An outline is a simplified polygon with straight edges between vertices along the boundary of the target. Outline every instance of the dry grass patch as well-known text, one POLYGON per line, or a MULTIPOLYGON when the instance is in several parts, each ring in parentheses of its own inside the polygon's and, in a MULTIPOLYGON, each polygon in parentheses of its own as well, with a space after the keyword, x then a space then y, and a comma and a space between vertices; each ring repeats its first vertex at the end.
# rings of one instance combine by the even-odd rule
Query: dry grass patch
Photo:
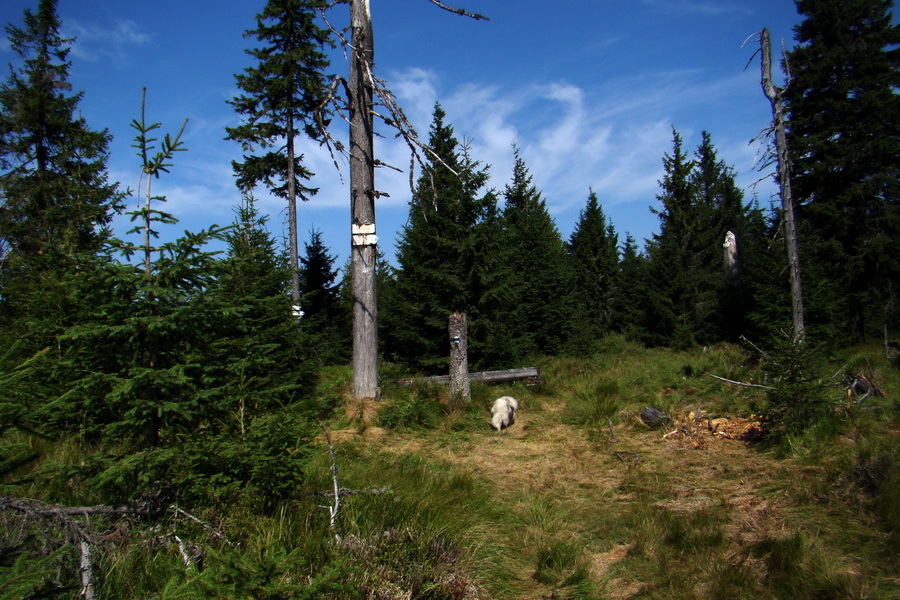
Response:
MULTIPOLYGON (((842 544, 833 511, 843 511, 841 519, 855 519, 857 530, 864 529, 860 516, 830 504, 838 499, 820 495, 815 488, 828 476, 826 467, 761 451, 756 445, 759 426, 748 417, 755 392, 722 385, 701 375, 707 364, 723 361, 722 373, 738 378, 748 366, 730 366, 717 356, 629 352, 615 359, 562 361, 540 366, 549 384, 539 389, 492 389, 474 402, 479 407, 446 416, 438 427, 427 431, 392 429, 372 441, 382 451, 398 457, 415 456, 489 485, 493 498, 504 511, 479 527, 481 539, 499 550, 505 580, 492 591, 492 598, 560 598, 777 598, 790 591, 802 599, 818 589, 860 599, 866 589, 872 598, 891 597, 879 591, 892 580, 884 575, 874 588, 860 583, 882 567, 861 564, 849 544, 842 544), (489 429, 488 398, 508 394, 518 397, 521 406, 515 425, 499 433, 489 429), (673 420, 659 429, 650 429, 638 418, 642 406, 659 405, 673 420), (791 573, 817 577, 805 587, 790 584, 791 573), (667 364, 646 366, 658 358, 667 364)), ((875 448, 853 473, 875 472, 893 454, 875 448)))

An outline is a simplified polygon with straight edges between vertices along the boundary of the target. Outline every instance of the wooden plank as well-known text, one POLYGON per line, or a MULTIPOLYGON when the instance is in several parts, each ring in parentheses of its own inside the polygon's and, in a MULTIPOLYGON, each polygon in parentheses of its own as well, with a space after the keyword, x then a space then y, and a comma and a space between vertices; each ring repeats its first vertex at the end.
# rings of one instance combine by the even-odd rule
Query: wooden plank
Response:
MULTIPOLYGON (((469 382, 477 381, 492 384, 529 379, 533 379, 536 381, 542 381, 538 367, 527 367, 514 369, 473 373, 469 373, 469 382)), ((449 384, 449 375, 442 375, 440 376, 409 378, 403 378, 395 380, 395 383, 408 386, 417 383, 449 384)))

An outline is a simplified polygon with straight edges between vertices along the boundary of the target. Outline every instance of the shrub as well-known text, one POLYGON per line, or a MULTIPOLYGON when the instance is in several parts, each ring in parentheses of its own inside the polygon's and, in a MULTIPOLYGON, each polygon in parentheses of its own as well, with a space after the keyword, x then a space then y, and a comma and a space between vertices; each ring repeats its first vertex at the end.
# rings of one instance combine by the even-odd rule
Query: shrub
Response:
POLYGON ((125 502, 139 498, 151 503, 163 505, 176 500, 190 504, 229 502, 244 496, 247 501, 269 510, 298 490, 302 482, 304 466, 310 454, 310 440, 314 433, 314 426, 308 420, 283 412, 267 414, 251 422, 244 435, 202 429, 182 439, 178 448, 160 447, 119 455, 107 452, 95 453, 80 472, 87 478, 88 487, 106 501, 125 502))
POLYGON ((767 391, 765 401, 760 411, 760 421, 767 437, 774 439, 807 431, 830 414, 832 404, 827 395, 826 387, 816 379, 816 360, 815 351, 804 344, 782 337, 773 339, 773 346, 764 364, 764 370, 768 378, 771 389, 767 391))

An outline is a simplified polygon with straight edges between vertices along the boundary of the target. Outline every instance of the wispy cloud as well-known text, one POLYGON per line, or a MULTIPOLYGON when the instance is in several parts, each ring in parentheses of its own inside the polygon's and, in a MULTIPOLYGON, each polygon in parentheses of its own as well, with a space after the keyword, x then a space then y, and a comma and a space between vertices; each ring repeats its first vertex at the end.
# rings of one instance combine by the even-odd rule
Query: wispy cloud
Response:
POLYGON ((102 27, 96 24, 84 25, 72 20, 65 22, 64 35, 75 39, 72 48, 72 54, 79 59, 91 62, 110 60, 123 64, 128 64, 128 48, 146 44, 152 39, 152 35, 139 30, 137 24, 129 20, 121 20, 109 27, 102 27))
MULTIPOLYGON (((434 102, 439 99, 459 140, 470 140, 472 157, 491 167, 489 186, 501 191, 512 174, 512 143, 517 144, 562 233, 568 237, 591 188, 596 192, 619 232, 631 231, 640 239, 649 236, 656 221, 646 216, 658 193, 663 154, 671 151, 673 125, 682 133, 690 150, 699 142, 700 129, 711 129, 720 157, 737 168, 743 186, 760 178, 749 169, 755 150, 746 143, 756 132, 725 130, 722 124, 734 120, 730 113, 716 120, 717 107, 726 106, 745 87, 756 93, 753 73, 724 79, 708 79, 698 71, 665 72, 611 80, 594 91, 564 80, 513 87, 467 83, 449 88, 434 72, 418 69, 390 73, 386 78, 422 140, 427 141, 434 102), (708 113, 708 122, 695 116, 708 113)), ((236 144, 219 142, 215 147, 194 146, 223 128, 221 123, 198 120, 190 122, 204 134, 191 138, 191 151, 180 157, 172 177, 157 188, 170 199, 166 208, 181 217, 202 216, 206 222, 230 223, 238 199, 229 162, 237 156, 236 144)), ((297 139, 307 167, 316 174, 312 184, 321 191, 308 202, 298 205, 302 232, 314 227, 331 231, 331 244, 340 255, 346 255, 349 234, 340 233, 349 227, 349 171, 346 159, 338 156, 339 172, 327 151, 311 140, 297 139)), ((410 150, 403 141, 386 132, 375 141, 378 159, 403 170, 377 169, 376 188, 387 195, 378 200, 378 232, 384 251, 391 256, 393 238, 408 218, 410 150)), ((271 215, 270 230, 282 237, 285 202, 260 188, 256 193, 260 210, 271 215)), ((343 120, 333 119, 332 133, 346 145, 348 128, 343 120)))
MULTIPOLYGON (((660 157, 671 137, 670 119, 659 117, 659 105, 653 117, 648 115, 647 106, 632 102, 630 109, 609 105, 596 98, 590 98, 584 89, 562 80, 538 86, 509 89, 468 84, 448 93, 442 103, 459 139, 471 138, 473 157, 493 166, 491 186, 502 190, 512 170, 512 143, 517 144, 538 185, 553 209, 564 210, 583 204, 590 186, 611 203, 647 200, 648 192, 651 199, 659 174, 660 157)), ((416 106, 433 104, 436 90, 416 88, 402 84, 397 86, 399 100, 416 106), (411 89, 427 93, 427 100, 406 95, 411 89)), ((427 121, 415 125, 427 129, 427 121)))
MULTIPOLYGON (((458 138, 472 139, 472 156, 492 166, 490 186, 501 190, 512 173, 512 146, 515 142, 562 229, 567 230, 586 200, 589 188, 593 188, 606 206, 631 205, 642 211, 654 203, 662 173, 662 156, 671 150, 673 126, 682 133, 689 147, 699 140, 700 129, 711 130, 721 158, 737 168, 742 183, 748 185, 760 177, 750 170, 754 150, 746 144, 755 132, 724 130, 718 112, 726 113, 736 95, 755 92, 751 73, 716 79, 698 71, 663 72, 612 80, 593 93, 566 80, 511 89, 490 85, 467 84, 444 91, 438 78, 420 70, 392 74, 391 82, 402 105, 413 108, 414 123, 421 132, 427 132, 433 103, 438 95, 458 138), (708 121, 696 119, 697 114, 709 114, 708 121)), ((387 191, 406 200, 408 185, 404 176, 391 176, 387 191)), ((402 144, 392 145, 384 139, 382 149, 405 166, 409 161, 402 144)))
POLYGON ((697 14, 713 16, 736 13, 745 13, 749 12, 747 8, 736 3, 732 2, 714 2, 699 0, 639 0, 645 4, 671 12, 697 14))

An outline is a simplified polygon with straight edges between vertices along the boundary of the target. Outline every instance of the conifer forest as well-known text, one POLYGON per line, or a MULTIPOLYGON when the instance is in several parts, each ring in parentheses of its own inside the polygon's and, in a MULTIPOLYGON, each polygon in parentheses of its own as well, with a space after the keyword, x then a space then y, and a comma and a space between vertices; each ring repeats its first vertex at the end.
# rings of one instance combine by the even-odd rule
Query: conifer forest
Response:
MULTIPOLYGON (((90 90, 74 89, 69 76, 74 61, 56 0, 34 0, 34 6, 4 28, 14 59, 0 82, 0 600, 46 598, 120 599, 627 599, 884 599, 900 597, 900 36, 892 0, 796 0, 795 45, 782 56, 767 55, 767 31, 746 43, 760 46, 750 68, 764 67, 758 102, 773 107, 763 176, 779 181, 780 198, 770 204, 746 197, 708 130, 693 148, 674 125, 652 209, 659 229, 646 241, 620 231, 587 183, 575 228, 561 232, 519 146, 510 173, 492 171, 436 101, 428 131, 417 136, 366 49, 368 0, 264 0, 241 40, 252 66, 234 75, 237 124, 214 134, 235 141, 233 222, 184 233, 155 186, 175 169, 188 144, 183 123, 153 123, 152 96, 135 107, 132 128, 138 187, 113 180, 109 170, 111 134, 85 120, 78 107, 90 90), (321 231, 298 233, 297 202, 315 202, 316 174, 295 141, 302 138, 351 161, 353 255, 342 265, 321 231), (373 116, 408 144, 413 164, 406 221, 393 248, 375 245, 370 171, 381 164, 357 134, 371 132, 373 116), (465 313, 469 373, 536 367, 541 376, 493 385, 475 379, 465 398, 427 379, 449 372, 448 317, 465 313), (507 429, 492 431, 490 408, 500 396, 516 397, 519 409, 507 429), (284 201, 284 213, 265 214, 256 198, 264 192, 284 201), (327 15, 350 9, 351 27, 338 31, 327 15), (765 82, 766 68, 782 71, 780 87, 765 82), (331 64, 334 47, 351 56, 347 64, 331 64), (131 219, 127 233, 111 225, 124 214, 131 219), (333 131, 350 126, 349 147, 333 131)), ((461 8, 430 0, 451 19, 487 20, 488 3, 461 8)))

